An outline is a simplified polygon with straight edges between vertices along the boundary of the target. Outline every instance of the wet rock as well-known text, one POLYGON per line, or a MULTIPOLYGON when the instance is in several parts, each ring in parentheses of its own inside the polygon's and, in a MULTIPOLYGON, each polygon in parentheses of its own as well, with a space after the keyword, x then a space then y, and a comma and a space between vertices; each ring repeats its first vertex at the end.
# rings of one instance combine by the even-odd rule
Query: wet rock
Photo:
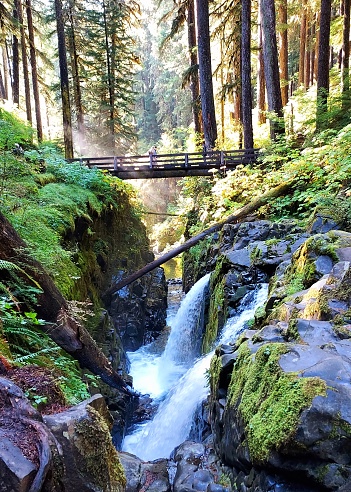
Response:
POLYGON ((186 492, 194 491, 199 492, 203 491, 226 492, 230 490, 216 483, 216 476, 218 477, 221 473, 215 462, 214 455, 210 448, 200 443, 190 441, 186 441, 175 449, 172 456, 177 465, 177 469, 174 481, 174 492, 186 492))
POLYGON ((338 229, 338 226, 336 222, 330 217, 323 216, 320 214, 316 214, 315 218, 310 228, 310 232, 313 234, 320 233, 324 233, 328 232, 332 230, 338 229))
POLYGON ((150 492, 171 492, 171 487, 168 472, 168 464, 167 460, 162 459, 151 462, 145 462, 130 453, 120 452, 120 458, 127 480, 125 492, 145 491, 150 492))
POLYGON ((132 286, 123 288, 114 295, 108 308, 113 319, 114 325, 121 338, 124 349, 134 351, 144 344, 151 342, 162 332, 166 325, 167 295, 167 285, 164 274, 163 268, 157 268, 132 284, 132 286))

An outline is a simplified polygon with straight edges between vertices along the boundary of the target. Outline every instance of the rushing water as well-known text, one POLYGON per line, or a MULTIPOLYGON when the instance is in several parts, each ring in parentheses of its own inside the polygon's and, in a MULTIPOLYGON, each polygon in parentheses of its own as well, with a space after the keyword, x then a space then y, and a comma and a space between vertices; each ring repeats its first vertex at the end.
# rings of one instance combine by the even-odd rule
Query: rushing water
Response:
MULTIPOLYGON (((209 274, 199 281, 187 295, 183 301, 176 316, 171 323, 171 333, 164 351, 162 355, 155 356, 147 346, 134 353, 130 354, 131 362, 131 373, 134 379, 134 387, 143 394, 148 393, 157 401, 162 400, 156 414, 153 419, 137 427, 133 434, 126 436, 123 445, 123 450, 139 456, 143 460, 150 461, 159 458, 168 458, 175 447, 188 438, 193 422, 193 417, 197 409, 208 393, 205 373, 209 367, 213 351, 200 359, 196 353, 198 349, 193 337, 199 334, 199 327, 203 314, 203 304, 204 292, 209 282, 209 274)), ((252 318, 257 307, 265 301, 267 294, 267 285, 247 296, 240 314, 228 320, 222 331, 218 344, 227 343, 234 340, 242 330, 246 322, 252 318)))

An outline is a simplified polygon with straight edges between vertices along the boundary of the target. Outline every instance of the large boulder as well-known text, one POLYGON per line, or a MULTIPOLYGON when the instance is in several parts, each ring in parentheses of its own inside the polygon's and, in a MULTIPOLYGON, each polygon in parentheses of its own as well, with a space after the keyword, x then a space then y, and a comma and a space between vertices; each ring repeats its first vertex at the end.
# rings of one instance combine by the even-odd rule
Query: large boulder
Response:
POLYGON ((97 395, 75 407, 57 414, 48 415, 44 417, 32 406, 20 388, 9 379, 0 377, 0 473, 1 481, 0 488, 2 492, 78 492, 125 492, 125 477, 116 451, 112 443, 110 433, 111 418, 101 395, 97 395))
POLYGON ((238 490, 253 491, 314 492, 322 490, 345 492, 351 489, 351 331, 351 234, 335 231, 310 237, 288 258, 284 255, 271 282, 269 298, 263 311, 268 317, 259 320, 234 343, 218 348, 211 362, 211 396, 210 411, 215 447, 223 462, 233 470, 232 481, 238 490))
POLYGON ((112 420, 102 395, 96 395, 78 405, 58 414, 44 416, 44 422, 55 437, 58 443, 65 470, 61 481, 65 492, 116 492, 124 492, 126 481, 123 469, 120 462, 118 454, 112 443, 110 432, 112 420))
POLYGON ((167 306, 167 285, 163 268, 157 268, 140 279, 125 287, 113 295, 109 308, 110 314, 113 319, 114 325, 121 338, 124 349, 131 351, 137 350, 141 346, 154 340, 166 326, 167 306))
POLYGON ((120 452, 120 459, 127 479, 126 492, 144 491, 153 492, 170 492, 171 488, 168 471, 168 461, 165 459, 161 459, 151 462, 145 462, 130 453, 120 452))

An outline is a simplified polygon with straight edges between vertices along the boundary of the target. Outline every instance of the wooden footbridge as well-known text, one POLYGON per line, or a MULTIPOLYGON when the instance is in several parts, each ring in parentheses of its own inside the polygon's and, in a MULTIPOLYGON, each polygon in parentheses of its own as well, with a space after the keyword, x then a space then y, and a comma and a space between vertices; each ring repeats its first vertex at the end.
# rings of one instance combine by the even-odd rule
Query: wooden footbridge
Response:
POLYGON ((148 155, 97 157, 84 157, 67 160, 70 162, 78 162, 91 168, 93 167, 107 172, 121 179, 142 179, 195 176, 213 176, 214 173, 218 172, 225 175, 228 170, 234 169, 238 166, 244 164, 248 164, 256 162, 259 151, 258 149, 241 149, 243 150, 214 151, 191 153, 165 154, 160 154, 156 156, 148 155))

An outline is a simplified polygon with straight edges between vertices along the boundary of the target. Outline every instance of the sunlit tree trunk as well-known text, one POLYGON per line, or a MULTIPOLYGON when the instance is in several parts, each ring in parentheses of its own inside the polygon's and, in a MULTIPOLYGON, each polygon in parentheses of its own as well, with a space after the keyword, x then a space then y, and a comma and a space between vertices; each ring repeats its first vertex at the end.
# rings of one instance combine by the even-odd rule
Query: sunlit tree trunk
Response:
POLYGON ((114 151, 115 145, 115 136, 114 113, 114 94, 113 79, 113 75, 111 67, 111 55, 110 51, 108 30, 107 19, 106 5, 104 0, 103 1, 103 17, 104 21, 105 43, 106 62, 107 70, 108 91, 109 105, 109 121, 108 123, 109 127, 111 151, 114 151))
POLYGON ((77 117, 77 125, 79 137, 79 141, 81 142, 81 146, 80 150, 84 155, 85 147, 85 135, 84 114, 82 100, 81 82, 80 78, 79 69, 77 48, 76 44, 75 27, 73 7, 72 2, 71 3, 69 10, 70 31, 68 35, 68 40, 70 56, 72 74, 73 84, 72 83, 73 90, 73 94, 75 109, 77 117))
POLYGON ((27 119, 31 124, 32 122, 31 102, 30 97, 30 91, 29 74, 26 47, 26 38, 23 19, 23 15, 21 2, 19 1, 17 5, 18 11, 18 18, 20 25, 21 48, 22 58, 23 76, 25 91, 25 95, 26 113, 27 119))
POLYGON ((266 107, 266 95, 264 71, 264 59, 263 55, 262 32, 262 22, 261 15, 260 0, 258 13, 259 17, 258 24, 258 43, 257 66, 257 99, 258 119, 258 123, 262 124, 266 123, 266 117, 265 113, 266 107))
MULTIPOLYGON (((17 36, 13 34, 12 43, 12 95, 13 103, 19 105, 19 45, 17 36)), ((14 0, 13 16, 15 23, 18 21, 18 4, 19 0, 14 0)))
POLYGON ((279 42, 279 58, 280 80, 281 89, 282 105, 285 106, 288 102, 288 37, 288 27, 287 4, 287 0, 280 0, 278 7, 278 21, 280 25, 280 28, 278 32, 279 42))
MULTIPOLYGON (((188 31, 188 43, 190 58, 190 63, 191 67, 195 67, 198 63, 196 39, 196 30, 195 11, 194 0, 189 0, 188 7, 187 27, 188 31)), ((194 124, 194 128, 196 133, 202 133, 201 119, 200 100, 199 81, 199 77, 198 70, 193 69, 191 75, 190 88, 192 96, 192 109, 194 124)))
POLYGON ((307 16, 305 7, 303 7, 302 17, 301 18, 300 36, 300 40, 299 63, 299 87, 304 86, 305 68, 305 58, 306 44, 307 22, 307 16))
POLYGON ((40 100, 38 77, 37 65, 36 54, 32 13, 31 0, 26 0, 26 7, 28 27, 28 32, 30 47, 30 55, 32 75, 32 83, 35 108, 36 121, 37 135, 38 141, 41 142, 43 138, 42 121, 41 117, 40 100))
POLYGON ((327 112, 327 105, 329 89, 329 77, 330 55, 330 40, 329 42, 330 35, 331 13, 331 0, 321 0, 320 21, 320 31, 319 38, 318 59, 317 86, 317 111, 316 126, 318 130, 325 126, 326 122, 324 117, 327 112))
POLYGON ((217 129, 215 115, 215 110, 213 90, 211 58, 209 20, 209 11, 208 0, 197 0, 197 18, 198 50, 200 85, 202 114, 203 128, 205 143, 207 148, 210 149, 215 147, 217 136, 217 129))
MULTIPOLYGON (((318 73, 318 69, 319 49, 319 43, 320 33, 320 29, 316 29, 316 34, 315 53, 314 73, 314 79, 317 80, 318 73)), ((316 15, 316 20, 315 22, 316 26, 319 26, 320 22, 320 13, 319 11, 316 15)))
POLYGON ((241 41, 241 68, 242 90, 242 121, 243 125, 244 147, 246 149, 253 148, 252 104, 251 77, 251 0, 242 0, 242 25, 241 34, 242 32, 241 41))
POLYGON ((61 95, 62 103, 63 125, 65 152, 65 158, 73 158, 73 142, 71 118, 71 111, 69 93, 69 84, 66 49, 65 42, 64 27, 61 0, 55 0, 56 22, 57 27, 58 47, 60 71, 61 95))
POLYGON ((2 51, 3 67, 3 95, 4 99, 9 99, 9 86, 8 88, 9 75, 8 62, 7 47, 6 34, 3 26, 2 25, 3 41, 2 51))
POLYGON ((310 63, 311 55, 311 30, 309 18, 309 14, 307 17, 306 43, 305 62, 304 86, 307 90, 310 86, 311 80, 311 61, 310 63))
POLYGON ((271 138, 275 139, 278 134, 285 133, 280 85, 277 43, 276 34, 275 9, 274 0, 262 0, 261 4, 263 35, 263 41, 264 63, 266 86, 267 90, 268 110, 273 116, 270 120, 270 128, 271 138))
POLYGON ((350 42, 349 40, 350 36, 350 0, 343 0, 343 41, 341 59, 342 85, 342 105, 344 109, 350 107, 350 94, 349 71, 350 42))

